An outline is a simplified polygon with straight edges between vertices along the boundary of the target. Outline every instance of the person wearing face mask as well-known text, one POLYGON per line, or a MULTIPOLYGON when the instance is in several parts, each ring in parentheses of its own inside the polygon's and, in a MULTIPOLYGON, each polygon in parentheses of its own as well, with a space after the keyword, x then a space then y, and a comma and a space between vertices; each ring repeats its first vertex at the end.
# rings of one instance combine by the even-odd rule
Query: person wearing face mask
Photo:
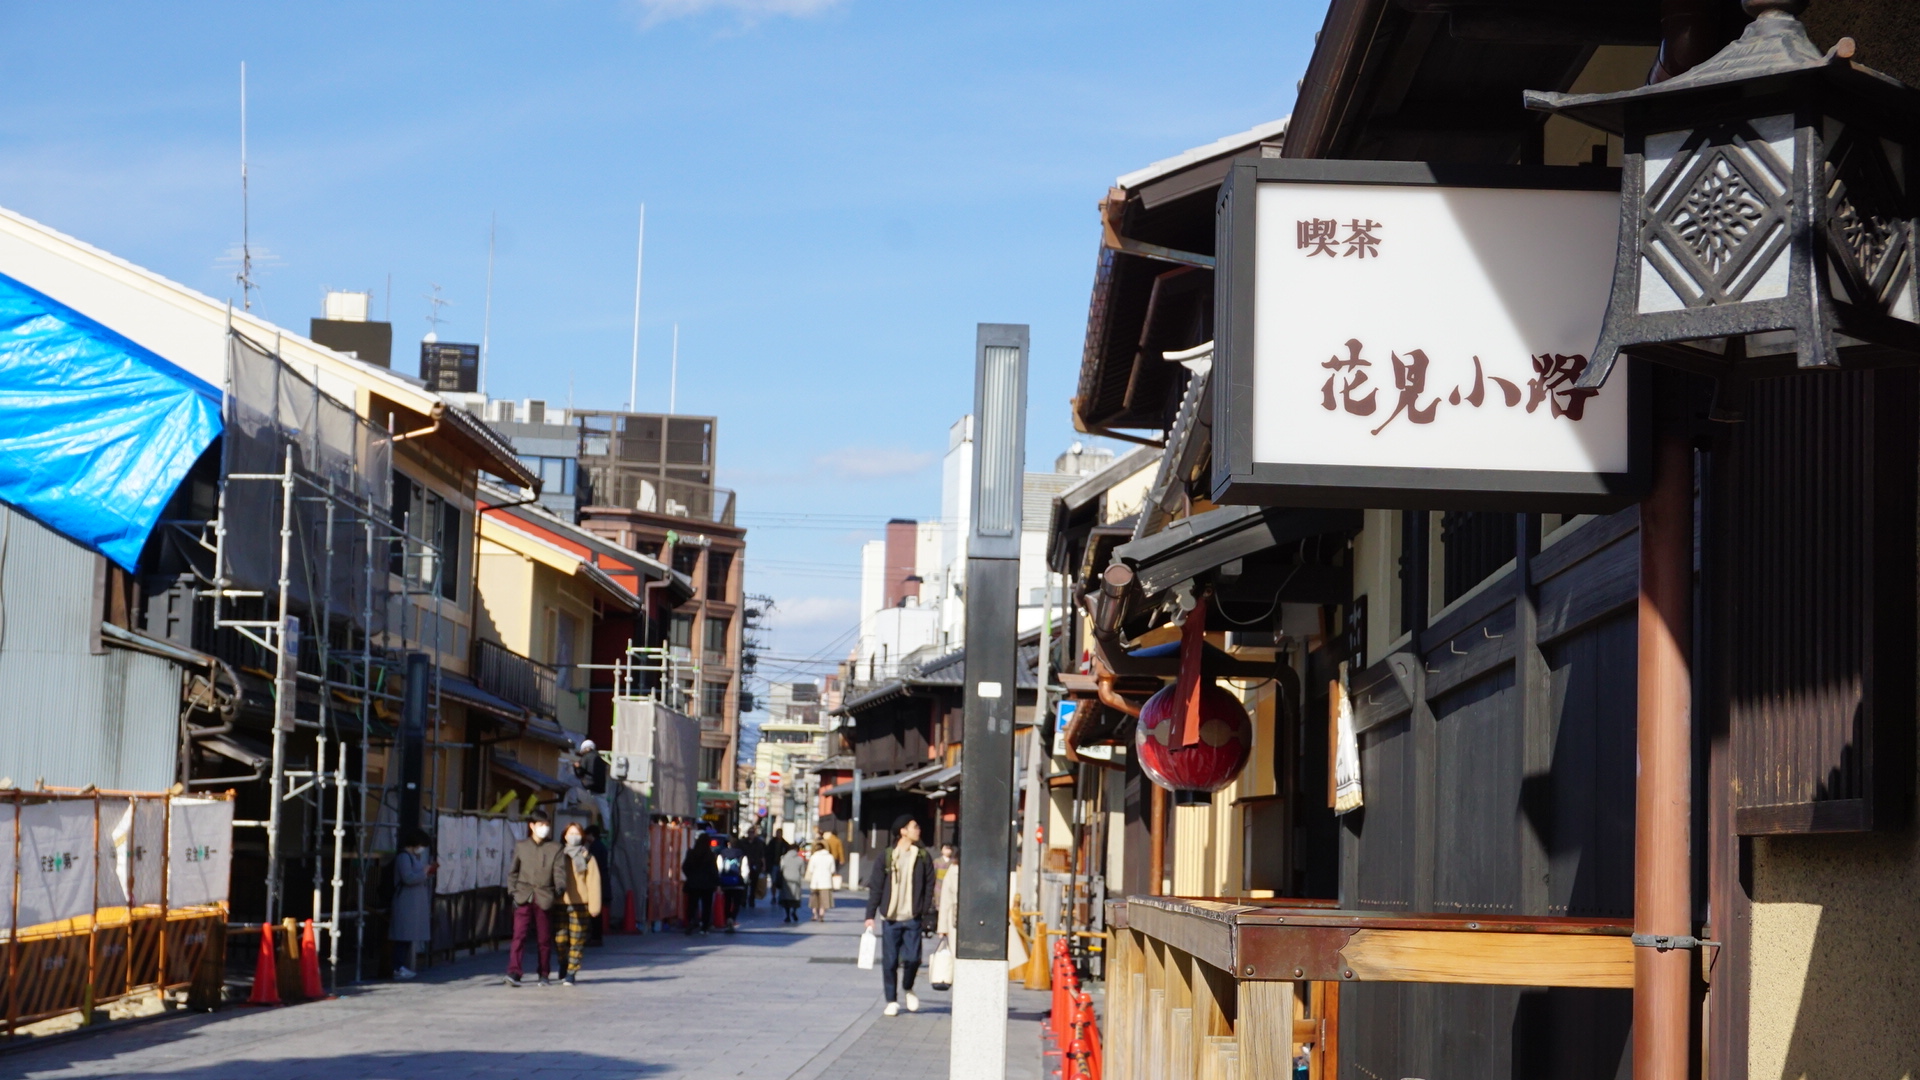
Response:
POLYGON ((508 878, 508 887, 514 907, 513 936, 508 958, 507 983, 515 988, 522 984, 524 951, 530 935, 536 944, 539 985, 549 986, 553 944, 551 910, 568 886, 568 873, 562 847, 551 840, 551 823, 546 811, 537 809, 528 818, 528 836, 516 843, 508 878))
POLYGON ((583 963, 591 922, 601 912, 601 878, 597 864, 587 844, 585 831, 579 823, 568 823, 563 832, 562 861, 566 874, 566 883, 560 899, 561 907, 557 912, 556 949, 560 957, 563 985, 573 986, 583 963))
POLYGON ((389 934, 393 952, 393 974, 396 979, 412 979, 416 973, 414 969, 421 944, 431 939, 432 876, 437 872, 437 863, 433 862, 429 853, 431 840, 424 832, 414 829, 403 838, 403 847, 394 860, 394 895, 390 911, 389 934))

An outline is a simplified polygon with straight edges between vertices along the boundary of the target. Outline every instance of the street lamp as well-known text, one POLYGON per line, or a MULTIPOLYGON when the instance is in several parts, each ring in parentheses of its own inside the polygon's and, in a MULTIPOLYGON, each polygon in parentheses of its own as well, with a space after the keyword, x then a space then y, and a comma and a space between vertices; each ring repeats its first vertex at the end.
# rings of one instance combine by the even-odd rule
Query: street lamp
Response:
POLYGON ((1920 179, 1920 92, 1851 61, 1851 39, 1822 54, 1797 18, 1807 0, 1743 0, 1755 20, 1740 37, 1709 60, 1665 82, 1616 93, 1579 95, 1529 91, 1525 103, 1624 137, 1621 236, 1614 282, 1599 341, 1578 385, 1602 385, 1622 349, 1660 364, 1737 380, 1813 369, 1911 364, 1920 358, 1920 293, 1915 271, 1916 179, 1920 179))
POLYGON ((1013 813, 1013 736, 1018 687, 1017 624, 1029 328, 1025 325, 981 324, 976 328, 975 431, 965 606, 965 685, 963 693, 963 770, 960 823, 962 857, 957 903, 949 1080, 1003 1080, 1005 1073, 1009 883, 1013 813))

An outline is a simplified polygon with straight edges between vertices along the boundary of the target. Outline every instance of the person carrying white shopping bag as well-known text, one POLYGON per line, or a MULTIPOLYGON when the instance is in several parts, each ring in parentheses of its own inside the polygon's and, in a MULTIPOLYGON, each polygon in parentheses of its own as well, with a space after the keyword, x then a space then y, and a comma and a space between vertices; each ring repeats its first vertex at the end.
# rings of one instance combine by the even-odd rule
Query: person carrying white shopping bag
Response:
POLYGON ((882 978, 886 1001, 885 1016, 897 1016, 900 1010, 897 994, 903 989, 907 1011, 918 1012, 919 1001, 913 989, 921 958, 921 936, 925 918, 933 913, 933 858, 919 843, 921 827, 910 815, 902 815, 894 824, 895 844, 876 860, 869 874, 865 927, 870 934, 875 928, 876 914, 880 919, 882 978))
POLYGON ((948 844, 945 848, 947 866, 940 873, 938 892, 936 927, 939 943, 929 962, 929 980, 933 989, 943 991, 951 989, 954 971, 954 953, 957 925, 957 902, 959 875, 957 849, 948 844))

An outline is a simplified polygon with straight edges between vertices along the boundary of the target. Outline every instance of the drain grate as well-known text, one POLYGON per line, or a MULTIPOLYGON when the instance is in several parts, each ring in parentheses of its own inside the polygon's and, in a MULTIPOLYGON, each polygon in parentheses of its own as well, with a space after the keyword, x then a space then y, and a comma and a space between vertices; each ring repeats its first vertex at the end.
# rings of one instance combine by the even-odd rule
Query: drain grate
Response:
POLYGON ((809 958, 808 963, 813 964, 854 964, 857 962, 856 958, 848 957, 826 957, 817 956, 809 958))

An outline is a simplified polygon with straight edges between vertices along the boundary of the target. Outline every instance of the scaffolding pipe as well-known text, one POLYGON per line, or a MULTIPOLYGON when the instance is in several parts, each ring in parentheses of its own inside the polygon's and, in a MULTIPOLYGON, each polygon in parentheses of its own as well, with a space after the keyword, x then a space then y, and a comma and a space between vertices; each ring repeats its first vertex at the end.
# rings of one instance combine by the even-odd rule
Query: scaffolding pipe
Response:
POLYGON ((281 792, 284 779, 286 735, 291 728, 295 710, 296 682, 292 674, 297 667, 297 655, 290 658, 287 638, 290 625, 287 614, 290 590, 289 568, 293 522, 293 449, 290 445, 285 452, 285 471, 281 477, 282 502, 277 614, 281 623, 273 636, 277 651, 275 718, 273 729, 269 791, 267 890, 264 922, 271 924, 278 922, 282 899, 280 826, 282 821, 281 792))
POLYGON ((333 986, 339 986, 339 947, 342 894, 344 882, 341 872, 345 836, 348 748, 346 740, 339 740, 338 763, 335 774, 335 803, 333 872, 331 882, 332 919, 329 928, 329 969, 333 986))

